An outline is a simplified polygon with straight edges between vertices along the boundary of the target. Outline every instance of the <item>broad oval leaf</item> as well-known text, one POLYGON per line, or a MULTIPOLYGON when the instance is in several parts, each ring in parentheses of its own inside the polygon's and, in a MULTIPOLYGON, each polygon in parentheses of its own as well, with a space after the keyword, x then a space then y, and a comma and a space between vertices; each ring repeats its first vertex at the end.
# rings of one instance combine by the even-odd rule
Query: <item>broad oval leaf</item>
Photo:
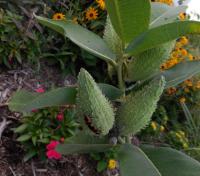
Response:
POLYGON ((109 48, 104 40, 100 37, 94 33, 81 26, 70 21, 64 20, 53 20, 38 16, 35 15, 36 19, 42 24, 60 33, 66 37, 70 38, 69 39, 80 47, 84 49, 94 55, 108 62, 115 63, 116 56, 115 55, 109 48))
POLYGON ((9 109, 12 111, 24 112, 28 112, 34 109, 38 109, 46 107, 57 106, 59 106, 69 104, 74 104, 76 99, 76 92, 77 94, 76 88, 72 87, 66 87, 64 88, 60 88, 44 93, 33 93, 23 90, 16 92, 9 102, 9 109))
POLYGON ((106 136, 98 137, 100 136, 92 136, 89 134, 85 133, 82 131, 78 131, 75 135, 71 137, 66 139, 65 143, 68 144, 104 144, 109 143, 108 137, 106 136))
POLYGON ((199 176, 200 174, 200 163, 192 158, 179 151, 166 147, 159 147, 147 146, 143 146, 142 149, 145 153, 151 160, 154 164, 159 170, 162 175, 163 176, 199 176))
POLYGON ((124 42, 124 43, 128 43, 134 38, 141 33, 148 29, 150 17, 150 1, 148 0, 106 0, 106 7, 111 20, 113 26, 115 30, 120 37, 124 42))
POLYGON ((98 85, 101 90, 105 96, 111 100, 115 100, 119 98, 123 95, 123 91, 122 91, 119 89, 111 85, 102 83, 99 83, 98 85))
POLYGON ((123 144, 125 145, 121 145, 118 152, 118 161, 119 159, 120 172, 121 176, 161 176, 161 175, 158 170, 151 161, 145 154, 142 150, 137 147, 130 144, 123 144))
POLYGON ((141 52, 155 47, 162 44, 176 39, 184 35, 191 34, 199 34, 200 32, 200 22, 192 21, 179 21, 175 22, 167 24, 157 27, 150 29, 139 36, 129 44, 125 51, 127 54, 134 55, 141 52))
POLYGON ((108 150, 113 147, 114 147, 113 145, 109 144, 61 144, 56 147, 56 151, 57 151, 62 154, 66 155, 71 154, 84 154, 94 152, 95 154, 95 152, 99 153, 100 152, 104 152, 108 150))
POLYGON ((188 62, 183 62, 178 64, 170 69, 162 72, 158 75, 160 78, 160 75, 164 76, 166 81, 166 86, 165 88, 173 87, 179 84, 185 80, 189 78, 190 78, 196 74, 200 72, 200 61, 186 61, 188 62))
POLYGON ((181 13, 186 11, 187 7, 188 6, 182 6, 172 7, 164 4, 158 3, 152 3, 152 15, 151 19, 150 28, 152 28, 169 23, 170 23, 178 19, 178 15, 181 13))
POLYGON ((155 20, 168 11, 168 10, 173 8, 173 7, 163 3, 157 2, 152 2, 151 5, 151 13, 150 24, 155 20))

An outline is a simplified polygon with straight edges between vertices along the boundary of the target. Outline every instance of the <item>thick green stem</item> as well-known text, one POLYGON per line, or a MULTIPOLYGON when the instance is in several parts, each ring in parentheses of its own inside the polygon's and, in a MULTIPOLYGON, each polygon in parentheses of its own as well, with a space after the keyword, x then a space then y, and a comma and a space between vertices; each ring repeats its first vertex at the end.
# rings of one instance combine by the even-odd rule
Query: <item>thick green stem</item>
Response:
POLYGON ((119 61, 117 68, 118 81, 119 87, 121 90, 125 92, 125 86, 123 78, 122 70, 123 66, 123 62, 121 61, 119 61))

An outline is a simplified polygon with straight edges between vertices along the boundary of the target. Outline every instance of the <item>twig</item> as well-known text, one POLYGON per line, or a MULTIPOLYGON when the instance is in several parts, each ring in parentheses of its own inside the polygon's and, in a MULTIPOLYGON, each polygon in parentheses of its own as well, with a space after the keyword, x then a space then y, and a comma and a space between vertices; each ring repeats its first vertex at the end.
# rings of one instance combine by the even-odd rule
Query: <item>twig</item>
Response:
POLYGON ((36 176, 36 173, 33 161, 31 164, 33 175, 34 176, 36 176))
POLYGON ((3 103, 5 104, 0 104, 0 107, 3 107, 8 106, 8 103, 3 103))
POLYGON ((11 121, 7 121, 4 117, 2 118, 3 120, 0 124, 0 139, 1 141, 2 134, 5 129, 7 126, 8 125, 12 122, 11 121))
POLYGON ((11 166, 9 166, 9 168, 11 171, 12 172, 13 176, 17 176, 11 166))

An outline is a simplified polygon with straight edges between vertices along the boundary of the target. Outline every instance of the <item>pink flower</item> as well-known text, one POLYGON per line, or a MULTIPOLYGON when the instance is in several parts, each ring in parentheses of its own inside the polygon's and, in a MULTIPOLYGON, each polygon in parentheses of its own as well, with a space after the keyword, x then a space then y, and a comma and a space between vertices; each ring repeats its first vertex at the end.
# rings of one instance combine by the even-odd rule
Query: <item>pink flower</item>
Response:
POLYGON ((64 117, 64 114, 63 113, 59 113, 58 115, 57 113, 56 119, 59 121, 63 121, 64 117))
POLYGON ((38 112, 38 110, 37 109, 34 109, 30 112, 36 113, 34 112, 38 112))
POLYGON ((47 150, 54 150, 59 143, 60 142, 56 141, 52 140, 46 147, 47 150))
POLYGON ((56 146, 60 143, 57 141, 52 140, 46 147, 47 150, 46 155, 49 159, 57 159, 57 160, 61 158, 62 157, 60 153, 59 153, 55 150, 56 146))
POLYGON ((50 150, 46 152, 47 157, 50 159, 56 159, 57 160, 61 158, 61 154, 54 150, 50 150))
POLYGON ((38 93, 44 93, 45 91, 45 89, 41 87, 37 88, 35 91, 38 93))

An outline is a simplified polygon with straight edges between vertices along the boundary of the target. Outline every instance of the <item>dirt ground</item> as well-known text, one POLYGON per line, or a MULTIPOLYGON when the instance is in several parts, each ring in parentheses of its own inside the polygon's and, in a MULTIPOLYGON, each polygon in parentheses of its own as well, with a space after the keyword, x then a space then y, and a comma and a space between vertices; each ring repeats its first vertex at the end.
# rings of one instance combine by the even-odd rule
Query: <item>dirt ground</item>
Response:
POLYGON ((42 67, 42 69, 39 74, 33 69, 28 66, 24 66, 24 68, 19 68, 15 70, 8 71, 4 70, 0 70, 0 176, 101 176, 96 173, 95 169, 95 165, 94 161, 90 160, 89 157, 84 155, 80 156, 71 156, 65 157, 60 161, 42 161, 37 158, 35 158, 25 164, 22 160, 24 155, 23 147, 20 144, 16 142, 16 137, 13 133, 11 129, 17 125, 20 118, 20 114, 11 112, 7 108, 6 104, 9 100, 11 96, 16 90, 23 89, 33 91, 37 88, 39 84, 43 86, 46 90, 50 87, 54 86, 56 87, 63 86, 69 83, 75 79, 71 77, 64 78, 61 76, 60 71, 55 68, 51 68, 47 66, 42 67))

